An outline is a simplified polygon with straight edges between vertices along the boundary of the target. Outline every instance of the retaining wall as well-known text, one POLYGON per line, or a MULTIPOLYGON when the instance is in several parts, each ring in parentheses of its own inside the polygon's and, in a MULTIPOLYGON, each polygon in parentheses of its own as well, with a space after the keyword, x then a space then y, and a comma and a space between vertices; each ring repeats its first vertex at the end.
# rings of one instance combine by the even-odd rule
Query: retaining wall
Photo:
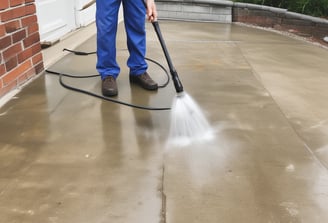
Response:
POLYGON ((160 18, 178 19, 182 20, 199 21, 215 21, 229 23, 232 21, 232 10, 233 2, 229 1, 221 0, 156 0, 156 4, 158 12, 159 12, 160 18))
POLYGON ((244 23, 251 24, 263 27, 271 27, 275 29, 280 30, 288 31, 301 36, 311 38, 322 43, 323 44, 328 45, 323 39, 328 36, 328 20, 292 12, 285 9, 276 8, 272 7, 243 3, 234 3, 232 10, 232 22, 240 22, 244 23))

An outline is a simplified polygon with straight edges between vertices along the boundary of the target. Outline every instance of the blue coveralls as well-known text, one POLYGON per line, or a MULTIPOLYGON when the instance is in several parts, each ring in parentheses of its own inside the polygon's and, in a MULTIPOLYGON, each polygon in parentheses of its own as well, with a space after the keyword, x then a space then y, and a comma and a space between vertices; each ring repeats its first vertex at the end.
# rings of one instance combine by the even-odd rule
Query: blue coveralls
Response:
POLYGON ((146 48, 146 41, 145 20, 146 10, 142 0, 97 0, 96 3, 97 47, 97 63, 96 67, 102 79, 109 75, 113 75, 116 79, 120 72, 120 68, 116 60, 116 40, 118 17, 119 8, 121 3, 123 4, 124 22, 127 35, 127 45, 130 55, 127 61, 127 64, 130 69, 130 75, 141 75, 147 70, 148 66, 145 60, 146 48))

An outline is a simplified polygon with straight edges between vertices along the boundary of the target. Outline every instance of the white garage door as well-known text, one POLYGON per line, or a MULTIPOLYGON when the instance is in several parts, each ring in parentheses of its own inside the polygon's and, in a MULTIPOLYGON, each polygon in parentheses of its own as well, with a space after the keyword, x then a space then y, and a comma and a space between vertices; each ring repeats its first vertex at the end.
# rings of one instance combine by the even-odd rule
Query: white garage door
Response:
POLYGON ((36 0, 37 13, 38 19, 41 42, 53 42, 59 39, 64 35, 73 30, 77 28, 88 24, 94 21, 95 13, 95 4, 83 10, 83 6, 87 5, 91 0, 36 0))

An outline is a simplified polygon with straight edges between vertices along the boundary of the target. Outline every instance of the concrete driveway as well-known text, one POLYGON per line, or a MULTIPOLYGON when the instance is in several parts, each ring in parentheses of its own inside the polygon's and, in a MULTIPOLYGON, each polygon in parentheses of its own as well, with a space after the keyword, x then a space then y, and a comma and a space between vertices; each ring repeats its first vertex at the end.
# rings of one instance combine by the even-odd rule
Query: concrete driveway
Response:
MULTIPOLYGON (((260 223, 267 222, 320 223, 328 221, 328 78, 328 49, 277 33, 235 24, 160 21, 160 25, 172 59, 186 90, 199 104, 215 131, 215 138, 210 141, 195 143, 185 147, 166 146, 169 128, 170 111, 152 111, 135 109, 67 90, 58 84, 58 76, 45 74, 36 79, 0 109, 0 223, 124 223, 134 222, 147 223, 232 223, 241 222, 260 223)), ((121 74, 118 80, 119 95, 116 99, 135 104, 156 107, 170 107, 176 94, 172 84, 156 92, 148 92, 129 84, 126 63, 128 55, 123 24, 119 25, 117 60, 121 66, 121 74)), ((47 69, 78 75, 98 74, 95 69, 96 55, 78 56, 69 53, 47 69)), ((147 56, 166 66, 166 62, 151 24, 147 24, 148 40, 147 56)), ((85 79, 64 78, 65 83, 100 95, 100 77, 85 79)), ((150 63, 149 72, 160 84, 165 82, 165 74, 155 65, 150 63)), ((76 49, 83 51, 95 51, 96 43, 94 35, 76 49)))

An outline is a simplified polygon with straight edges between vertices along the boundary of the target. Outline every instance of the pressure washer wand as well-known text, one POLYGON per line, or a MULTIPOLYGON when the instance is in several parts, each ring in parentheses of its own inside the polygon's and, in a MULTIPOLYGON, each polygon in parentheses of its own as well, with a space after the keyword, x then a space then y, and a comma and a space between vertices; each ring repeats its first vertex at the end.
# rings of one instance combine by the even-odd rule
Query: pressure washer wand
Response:
POLYGON ((182 84, 180 80, 177 72, 173 65, 172 61, 169 54, 163 37, 161 33, 158 21, 153 21, 152 24, 154 28, 160 43, 164 53, 166 59, 169 67, 171 76, 174 83, 175 88, 177 93, 179 93, 183 92, 183 88, 182 84))
MULTIPOLYGON (((183 87, 178 75, 177 72, 174 67, 171 59, 169 54, 163 37, 160 29, 159 24, 157 20, 151 22, 154 28, 160 43, 166 59, 169 67, 171 76, 174 83, 175 88, 177 93, 179 93, 183 92, 183 87)), ((146 9, 147 9, 147 4, 145 0, 142 0, 143 3, 146 9)))

